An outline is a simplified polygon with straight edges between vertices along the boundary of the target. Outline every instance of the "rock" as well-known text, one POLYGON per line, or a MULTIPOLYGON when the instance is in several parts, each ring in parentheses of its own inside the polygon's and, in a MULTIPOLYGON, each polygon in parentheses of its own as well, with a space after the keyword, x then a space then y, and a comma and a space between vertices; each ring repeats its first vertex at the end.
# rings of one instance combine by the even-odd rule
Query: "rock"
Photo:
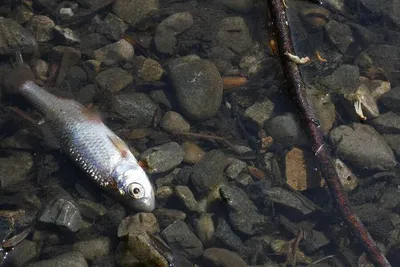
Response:
POLYGON ((189 211, 192 212, 196 213, 197 212, 201 212, 201 211, 200 207, 191 190, 186 186, 176 186, 175 190, 175 194, 176 196, 189 211))
POLYGON ((319 32, 324 29, 327 23, 331 18, 331 14, 329 10, 320 6, 312 5, 306 5, 300 9, 300 17, 307 31, 311 33, 315 33, 319 32))
POLYGON ((353 93, 344 94, 344 99, 342 99, 342 103, 345 107, 350 117, 354 120, 363 119, 361 120, 372 119, 379 116, 379 110, 377 105, 376 100, 372 93, 366 85, 361 84, 357 90, 353 93))
POLYGON ((54 27, 54 32, 57 37, 59 37, 64 45, 71 45, 76 43, 80 43, 80 40, 78 36, 69 28, 62 28, 57 25, 57 26, 54 27))
POLYGON ((41 59, 36 59, 38 60, 33 60, 33 62, 31 64, 32 69, 35 75, 35 76, 44 81, 45 80, 47 79, 47 75, 49 68, 48 63, 45 61, 41 59))
POLYGON ((248 12, 252 9, 254 4, 253 1, 254 0, 221 0, 221 1, 226 7, 235 11, 242 12, 248 12))
POLYGON ((167 227, 176 221, 180 220, 183 221, 186 219, 186 214, 183 212, 179 210, 169 209, 160 208, 153 211, 154 216, 156 217, 161 229, 163 229, 167 227))
POLYGON ((355 91, 359 88, 360 82, 359 68, 355 66, 351 65, 342 65, 336 69, 333 73, 328 76, 324 77, 321 81, 323 85, 327 87, 330 91, 340 93, 350 93, 355 91))
POLYGON ((156 48, 159 52, 172 55, 174 52, 177 41, 176 36, 186 31, 191 28, 194 22, 193 17, 190 12, 181 12, 179 13, 174 13, 164 20, 157 26, 154 38, 154 43, 156 48))
POLYGON ((103 35, 97 33, 93 33, 88 35, 81 38, 81 42, 80 46, 82 53, 83 54, 90 58, 94 58, 94 51, 110 44, 112 43, 103 36, 103 35))
POLYGON ((328 134, 332 128, 333 124, 336 120, 336 113, 335 106, 332 101, 330 94, 326 94, 321 97, 322 93, 321 91, 306 89, 307 95, 310 100, 320 124, 322 129, 325 134, 328 134))
POLYGON ((277 142, 281 143, 285 145, 291 145, 306 146, 308 145, 308 141, 307 137, 305 133, 300 126, 299 118, 293 113, 284 113, 284 114, 274 117, 265 122, 264 128, 268 134, 277 142))
POLYGON ((182 144, 184 155, 183 162, 191 164, 195 164, 201 160, 205 154, 205 152, 198 146, 194 143, 189 141, 187 141, 182 144))
POLYGON ((107 210, 104 206, 95 202, 81 198, 77 200, 77 204, 82 216, 90 220, 93 220, 106 214, 107 210))
POLYGON ((203 197, 211 191, 222 183, 226 181, 226 179, 223 174, 224 169, 228 163, 228 160, 225 156, 223 152, 216 150, 212 150, 204 155, 204 156, 198 163, 193 166, 192 171, 190 177, 190 183, 195 194, 199 197, 203 197))
POLYGON ((170 198, 173 194, 173 190, 171 187, 167 186, 164 186, 157 188, 156 193, 156 199, 157 199, 159 203, 158 204, 161 205, 163 204, 159 204, 161 203, 165 204, 170 198))
POLYGON ((372 125, 379 133, 384 134, 396 134, 400 133, 400 116, 393 112, 390 111, 384 114, 383 114, 376 118, 369 121, 368 121, 370 125, 372 125))
POLYGON ((0 18, 0 31, 2 34, 2 38, 0 38, 0 55, 10 55, 15 56, 14 53, 18 48, 22 53, 27 54, 32 54, 38 50, 38 44, 34 36, 30 32, 15 21, 11 19, 0 18))
POLYGON ((85 71, 80 67, 75 65, 69 68, 62 84, 66 84, 71 90, 71 91, 75 92, 85 84, 87 84, 87 75, 85 71))
POLYGON ((267 220, 264 216, 260 215, 258 210, 254 203, 250 200, 246 193, 240 187, 232 186, 222 185, 219 190, 222 199, 228 207, 229 213, 229 220, 233 228, 237 230, 246 235, 251 235, 265 233, 267 227, 269 227, 267 220))
POLYGON ((266 121, 271 118, 274 108, 274 104, 268 99, 262 102, 257 102, 245 110, 244 114, 245 118, 256 124, 258 127, 262 128, 264 125, 265 121, 266 121))
POLYGON ((145 161, 148 167, 147 171, 149 174, 166 172, 171 170, 178 166, 183 160, 184 153, 182 149, 178 143, 174 142, 170 142, 159 146, 153 147, 143 152, 140 156, 141 160, 145 161))
POLYGON ((203 252, 203 245, 199 239, 189 228, 185 222, 181 221, 176 221, 165 229, 162 234, 166 241, 171 247, 171 248, 176 250, 182 252, 183 255, 189 259, 195 259, 200 256, 203 252))
POLYGON ((130 123, 132 124, 132 128, 142 128, 151 127, 152 123, 155 113, 158 107, 146 94, 142 93, 137 93, 125 92, 127 93, 122 93, 115 96, 113 106, 115 111, 121 116, 130 119, 130 123))
POLYGON ((113 3, 112 8, 113 13, 131 26, 133 27, 138 26, 139 23, 150 16, 152 12, 159 10, 159 4, 158 0, 118 0, 113 3))
POLYGON ((195 219, 194 223, 195 227, 196 233, 199 238, 204 245, 205 246, 211 242, 215 231, 214 223, 212 218, 214 214, 206 213, 202 213, 199 218, 195 219))
POLYGON ((129 73, 122 69, 118 67, 114 67, 103 71, 98 74, 95 78, 95 80, 98 85, 101 89, 109 91, 114 93, 120 91, 129 85, 133 82, 133 78, 129 73))
POLYGON ((226 175, 230 178, 232 179, 236 179, 241 172, 247 167, 247 164, 244 162, 235 158, 229 158, 229 164, 225 171, 226 175))
POLYGON ((213 117, 217 112, 221 104, 223 88, 222 79, 215 65, 206 60, 202 60, 197 57, 186 56, 175 60, 169 65, 169 74, 172 83, 175 90, 177 101, 184 115, 193 120, 204 120, 213 117))
POLYGON ((75 96, 77 101, 79 101, 81 104, 86 105, 93 102, 97 94, 96 91, 96 87, 92 84, 88 84, 80 89, 76 94, 75 96))
POLYGON ((16 21, 20 24, 24 24, 28 22, 34 15, 32 11, 26 7, 22 5, 16 7, 15 17, 16 21))
POLYGON ((148 58, 146 58, 138 71, 138 77, 142 80, 148 82, 152 82, 159 81, 163 75, 164 71, 161 65, 156 61, 152 59, 148 58))
POLYGON ((130 234, 128 238, 128 247, 133 256, 139 260, 143 265, 141 266, 153 266, 168 267, 170 266, 165 258, 160 253, 156 248, 152 239, 148 235, 146 232, 138 234, 130 234))
POLYGON ((386 107, 392 110, 393 111, 399 112, 400 110, 400 86, 399 86, 392 88, 390 91, 382 95, 379 99, 380 103, 381 103, 386 107))
POLYGON ((61 61, 64 54, 68 53, 68 58, 69 58, 67 67, 68 66, 72 66, 76 64, 80 61, 81 57, 81 51, 72 47, 62 46, 55 46, 52 51, 54 55, 55 58, 60 60, 61 61))
POLYGON ((248 28, 243 18, 239 17, 229 17, 222 19, 217 35, 217 40, 222 44, 229 48, 236 53, 240 54, 244 52, 250 48, 252 44, 252 39, 248 28))
POLYGON ((358 180, 357 176, 353 173, 349 167, 347 167, 345 163, 339 159, 335 159, 334 162, 336 171, 343 186, 345 190, 345 191, 349 192, 357 188, 358 184, 358 180))
POLYGON ((32 19, 28 22, 27 27, 32 33, 35 37, 38 42, 45 42, 50 41, 53 37, 53 30, 55 26, 55 24, 53 20, 46 16, 42 15, 36 15, 31 18, 32 19))
POLYGON ((331 20, 326 24, 325 28, 329 38, 332 43, 338 48, 341 53, 345 54, 347 53, 350 46, 355 40, 351 29, 347 24, 343 24, 338 22, 334 20, 331 20))
POLYGON ((101 34, 107 38, 111 40, 116 41, 120 40, 123 36, 126 30, 128 29, 128 25, 125 23, 118 17, 111 13, 107 13, 103 20, 101 20, 98 24, 95 31, 101 34))
POLYGON ((240 256, 233 252, 226 249, 218 248, 209 248, 204 251, 204 252, 202 256, 203 260, 207 262, 207 266, 212 267, 233 267, 231 266, 240 267, 249 267, 246 263, 240 256))
POLYGON ((74 12, 73 12, 72 8, 60 8, 59 13, 61 17, 70 17, 74 16, 74 12))
POLYGON ((174 93, 169 91, 163 90, 151 90, 153 91, 149 92, 149 96, 155 101, 163 106, 168 110, 175 109, 176 107, 176 102, 175 98, 174 93))
POLYGON ((161 128, 167 132, 171 133, 174 132, 188 132, 190 129, 190 124, 178 113, 173 111, 169 111, 164 114, 164 115, 161 120, 160 124, 161 128))
POLYGON ((106 256, 110 253, 111 249, 111 241, 109 237, 98 237, 93 239, 75 242, 72 246, 72 250, 80 252, 84 257, 87 260, 93 261, 94 260, 105 257, 106 256))
POLYGON ((25 152, 17 152, 12 154, 8 157, 4 158, 0 157, 0 179, 2 188, 7 191, 7 187, 9 187, 15 184, 22 183, 27 180, 27 176, 29 172, 33 166, 33 158, 31 153, 25 152))
POLYGON ((5 266, 21 267, 26 265, 34 260, 39 256, 36 242, 31 241, 26 239, 24 239, 14 247, 11 251, 7 253, 7 255, 2 262, 2 265, 5 266))
POLYGON ((128 242, 126 241, 121 241, 118 245, 116 249, 115 256, 115 262, 117 265, 118 266, 135 266, 135 264, 138 264, 139 260, 133 255, 131 251, 128 247, 128 242))
POLYGON ((42 214, 39 218, 39 221, 45 223, 53 224, 60 227, 65 228, 73 232, 77 232, 82 226, 82 219, 79 210, 73 202, 69 200, 61 198, 57 198, 47 204, 42 214))
POLYGON ((26 267, 50 267, 59 266, 84 267, 88 267, 88 265, 85 259, 81 253, 77 252, 69 252, 57 256, 48 260, 44 260, 36 262, 32 264, 30 264, 26 267))
POLYGON ((147 213, 141 212, 141 213, 134 214, 136 215, 126 217, 120 224, 118 228, 118 237, 123 237, 130 234, 136 235, 140 233, 147 232, 153 234, 160 232, 156 217, 151 213, 147 213))
POLYGON ((130 43, 123 39, 119 41, 102 47, 94 51, 93 54, 96 60, 102 62, 106 65, 112 65, 123 62, 132 62, 134 57, 134 49, 132 45, 130 43))
POLYGON ((216 224, 215 231, 213 238, 216 242, 216 244, 221 244, 221 246, 226 247, 233 250, 239 251, 243 244, 241 239, 235 234, 229 224, 221 217, 219 217, 216 224))
POLYGON ((398 158, 400 155, 400 135, 398 134, 385 134, 383 136, 385 140, 389 146, 395 153, 398 158))
POLYGON ((333 143, 337 150, 338 156, 348 161, 359 168, 377 170, 388 170, 394 168, 397 164, 392 151, 383 138, 370 126, 358 123, 354 123, 350 125, 343 125, 333 129, 329 135, 331 143, 333 143))

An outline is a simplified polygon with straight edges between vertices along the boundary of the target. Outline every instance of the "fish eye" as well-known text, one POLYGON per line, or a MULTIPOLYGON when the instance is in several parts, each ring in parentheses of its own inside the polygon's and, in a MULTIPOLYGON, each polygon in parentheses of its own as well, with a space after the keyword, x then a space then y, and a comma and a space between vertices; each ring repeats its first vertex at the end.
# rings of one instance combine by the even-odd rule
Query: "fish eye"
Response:
POLYGON ((128 187, 128 193, 132 198, 136 199, 140 199, 144 197, 145 191, 144 187, 138 183, 131 183, 128 187))

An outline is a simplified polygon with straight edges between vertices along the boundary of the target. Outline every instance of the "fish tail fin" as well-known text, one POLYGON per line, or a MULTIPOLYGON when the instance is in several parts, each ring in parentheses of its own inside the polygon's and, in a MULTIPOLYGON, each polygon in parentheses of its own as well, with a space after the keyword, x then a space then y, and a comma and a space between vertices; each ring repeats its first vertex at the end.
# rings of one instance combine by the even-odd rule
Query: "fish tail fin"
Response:
POLYGON ((35 77, 30 68, 26 64, 22 64, 14 68, 5 74, 3 78, 3 87, 6 92, 12 94, 16 94, 20 93, 23 88, 23 85, 28 81, 34 81, 35 77))

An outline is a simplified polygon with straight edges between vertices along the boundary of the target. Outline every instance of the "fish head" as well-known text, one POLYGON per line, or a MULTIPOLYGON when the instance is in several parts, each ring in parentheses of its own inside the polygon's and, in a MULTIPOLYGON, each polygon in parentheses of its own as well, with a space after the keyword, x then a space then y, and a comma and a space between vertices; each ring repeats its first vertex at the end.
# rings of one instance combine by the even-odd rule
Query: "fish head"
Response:
POLYGON ((155 196, 153 187, 147 175, 141 167, 137 165, 132 165, 127 169, 118 177, 119 182, 119 191, 124 203, 136 211, 149 212, 153 211, 155 207, 155 196))

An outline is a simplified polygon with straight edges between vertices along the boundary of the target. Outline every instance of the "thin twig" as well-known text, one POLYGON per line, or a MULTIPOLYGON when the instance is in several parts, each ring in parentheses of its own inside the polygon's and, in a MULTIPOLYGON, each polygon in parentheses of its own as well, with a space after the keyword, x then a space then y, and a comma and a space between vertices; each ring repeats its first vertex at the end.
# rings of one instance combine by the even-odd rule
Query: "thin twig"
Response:
POLYGON ((281 57, 287 78, 291 84, 291 92, 300 112, 302 121, 307 126, 309 135, 313 146, 313 150, 319 162, 321 172, 326 181, 328 187, 333 200, 342 215, 343 219, 354 234, 359 239, 366 249, 372 261, 378 266, 387 267, 392 266, 380 251, 367 229, 353 211, 349 201, 338 176, 330 153, 329 146, 325 145, 323 134, 310 102, 307 98, 306 90, 298 66, 292 61, 283 55, 286 51, 295 55, 285 8, 281 0, 269 0, 270 12, 274 20, 278 36, 278 41, 281 57))

